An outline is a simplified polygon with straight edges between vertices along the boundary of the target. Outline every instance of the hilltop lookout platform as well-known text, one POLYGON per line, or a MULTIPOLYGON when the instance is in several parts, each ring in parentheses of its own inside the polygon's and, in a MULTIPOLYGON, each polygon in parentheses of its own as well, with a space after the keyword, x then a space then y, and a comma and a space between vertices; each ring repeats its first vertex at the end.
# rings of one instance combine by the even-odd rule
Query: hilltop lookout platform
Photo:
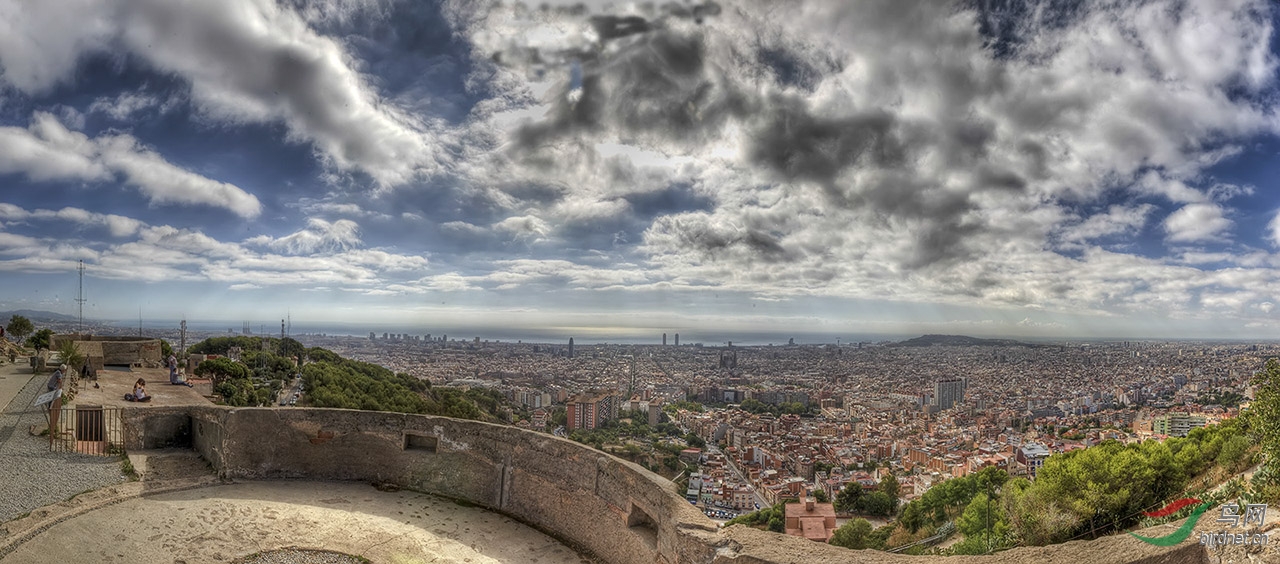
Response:
MULTIPOLYGON (((101 490, 4 525, 0 535, 0 562, 28 562, 27 557, 40 554, 123 562, 226 562, 259 552, 292 546, 360 554, 374 562, 472 561, 555 562, 587 559, 615 564, 936 563, 1079 563, 1083 562, 1205 564, 1218 561, 1193 539, 1171 547, 1152 546, 1124 534, 1051 546, 1019 548, 984 557, 913 557, 868 550, 856 551, 740 526, 721 529, 674 491, 669 482, 641 467, 568 440, 512 427, 440 417, 332 409, 233 408, 205 405, 144 405, 123 407, 124 443, 131 455, 167 449, 198 461, 206 480, 195 485, 145 479, 101 490), (496 551, 509 537, 527 552, 502 557, 496 551), (277 519, 288 527, 241 527, 240 518, 264 524, 277 519), (365 533, 348 535, 321 525, 329 520, 365 533)), ((1177 523, 1142 531, 1147 537, 1169 534, 1177 523)))

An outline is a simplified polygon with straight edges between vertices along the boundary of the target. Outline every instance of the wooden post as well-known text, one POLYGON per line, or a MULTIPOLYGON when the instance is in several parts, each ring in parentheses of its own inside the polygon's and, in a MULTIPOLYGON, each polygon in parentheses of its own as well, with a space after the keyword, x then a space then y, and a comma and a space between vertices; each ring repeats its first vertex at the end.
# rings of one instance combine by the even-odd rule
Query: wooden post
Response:
POLYGON ((50 403, 49 412, 49 424, 48 433, 50 441, 50 446, 52 449, 55 439, 55 435, 58 431, 58 426, 62 404, 62 398, 60 394, 50 403))

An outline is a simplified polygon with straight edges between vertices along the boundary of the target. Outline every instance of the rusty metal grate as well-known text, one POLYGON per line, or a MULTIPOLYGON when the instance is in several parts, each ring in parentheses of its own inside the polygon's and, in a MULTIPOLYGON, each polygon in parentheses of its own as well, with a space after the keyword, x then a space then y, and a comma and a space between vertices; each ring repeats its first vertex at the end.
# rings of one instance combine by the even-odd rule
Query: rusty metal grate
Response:
POLYGON ((118 454, 123 445, 122 408, 91 405, 63 406, 59 411, 57 419, 51 422, 50 447, 51 451, 72 452, 100 456, 109 456, 118 454))

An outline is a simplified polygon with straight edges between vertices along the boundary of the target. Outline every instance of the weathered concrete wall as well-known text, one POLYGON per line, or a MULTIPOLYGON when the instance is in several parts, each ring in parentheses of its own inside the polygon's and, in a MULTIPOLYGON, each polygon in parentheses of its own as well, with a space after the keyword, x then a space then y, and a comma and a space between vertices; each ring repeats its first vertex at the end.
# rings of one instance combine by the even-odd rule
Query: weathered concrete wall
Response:
POLYGON ((624 563, 708 561, 710 554, 704 539, 688 540, 685 529, 710 534, 716 526, 674 493, 669 483, 631 464, 571 442, 543 434, 513 432, 510 427, 447 418, 342 410, 246 408, 228 411, 221 422, 223 443, 221 463, 214 463, 224 477, 263 479, 295 478, 357 480, 387 483, 468 501, 514 516, 608 561, 624 563))
POLYGON ((147 406, 145 407, 126 407, 122 412, 124 428, 124 446, 127 451, 132 450, 167 448, 192 448, 191 407, 175 407, 147 406))
MULTIPOLYGON (((941 562, 939 558, 903 556, 874 551, 855 551, 743 527, 721 530, 674 491, 669 482, 635 465, 565 439, 504 426, 438 417, 347 410, 201 407, 177 408, 136 407, 126 410, 126 449, 181 442, 183 436, 224 478, 354 480, 391 484, 472 502, 504 513, 551 534, 607 562, 623 564, 644 563, 757 564, 863 562, 893 564, 941 562)), ((1073 564, 1084 562, 1208 564, 1207 552, 1196 543, 1161 549, 1122 535, 1085 542, 1016 549, 985 557, 946 558, 947 564, 1038 562, 1073 564)))
POLYGON ((129 337, 111 337, 71 334, 58 334, 51 337, 51 347, 56 349, 65 341, 77 342, 77 348, 86 354, 96 369, 101 369, 103 365, 131 365, 140 363, 157 365, 161 360, 161 347, 159 339, 148 339, 129 337))

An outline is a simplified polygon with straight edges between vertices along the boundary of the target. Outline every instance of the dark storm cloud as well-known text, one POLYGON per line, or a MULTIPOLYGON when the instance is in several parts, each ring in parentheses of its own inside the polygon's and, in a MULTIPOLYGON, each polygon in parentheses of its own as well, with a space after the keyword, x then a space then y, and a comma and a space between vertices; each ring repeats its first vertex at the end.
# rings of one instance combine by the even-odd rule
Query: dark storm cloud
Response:
POLYGON ((789 49, 770 46, 760 46, 757 51, 757 57, 773 74, 779 84, 783 86, 794 86, 811 92, 820 81, 823 71, 802 56, 789 49))
POLYGON ((791 180, 807 180, 822 183, 830 183, 845 169, 861 162, 869 166, 897 168, 903 165, 906 157, 906 149, 894 133, 895 117, 887 112, 875 111, 844 118, 821 118, 810 113, 801 100, 789 97, 776 97, 765 102, 766 106, 760 112, 763 124, 755 129, 747 151, 749 159, 774 171, 791 180))
MULTIPOLYGON (((1011 170, 984 163, 996 138, 994 124, 964 113, 973 98, 1001 83, 1000 73, 970 74, 964 65, 937 74, 937 97, 958 115, 938 122, 905 122, 888 107, 868 106, 833 116, 821 114, 802 96, 760 89, 744 81, 746 74, 763 72, 768 82, 811 90, 825 74, 840 69, 838 61, 820 60, 821 69, 792 47, 776 46, 758 39, 756 49, 734 52, 755 60, 745 67, 728 65, 714 49, 705 27, 675 29, 638 17, 596 16, 588 22, 609 48, 595 50, 581 59, 581 83, 567 83, 544 120, 524 125, 513 134, 514 156, 524 164, 549 172, 563 168, 563 153, 548 154, 543 148, 570 142, 589 152, 595 139, 646 139, 693 150, 707 140, 718 138, 731 122, 745 126, 744 156, 749 164, 774 174, 779 181, 820 185, 830 204, 842 209, 867 211, 885 225, 897 218, 916 224, 913 250, 899 259, 904 267, 921 268, 937 262, 968 257, 972 253, 965 240, 983 229, 962 222, 975 207, 965 192, 952 192, 917 176, 912 169, 923 152, 936 152, 949 167, 970 169, 969 191, 994 190, 1016 192, 1026 189, 1026 180, 1011 170)), ((730 248, 747 249, 770 261, 801 257, 785 251, 776 233, 787 231, 768 224, 743 232, 707 228, 687 235, 682 244, 716 254, 730 248)), ((884 76, 889 84, 907 80, 902 76, 884 76)))
POLYGON ((580 94, 574 97, 567 91, 553 100, 548 120, 523 126, 514 135, 517 147, 521 151, 534 151, 542 145, 607 130, 616 130, 634 134, 646 134, 693 143, 711 132, 718 132, 729 116, 745 114, 748 109, 748 98, 706 72, 706 47, 702 33, 660 30, 633 39, 616 53, 599 59, 583 61, 580 94))
POLYGON ((700 214, 682 217, 664 216, 657 224, 676 237, 675 244, 681 248, 691 250, 703 257, 717 259, 748 256, 770 262, 785 262, 789 258, 788 253, 775 236, 759 229, 731 226, 712 223, 700 214))

